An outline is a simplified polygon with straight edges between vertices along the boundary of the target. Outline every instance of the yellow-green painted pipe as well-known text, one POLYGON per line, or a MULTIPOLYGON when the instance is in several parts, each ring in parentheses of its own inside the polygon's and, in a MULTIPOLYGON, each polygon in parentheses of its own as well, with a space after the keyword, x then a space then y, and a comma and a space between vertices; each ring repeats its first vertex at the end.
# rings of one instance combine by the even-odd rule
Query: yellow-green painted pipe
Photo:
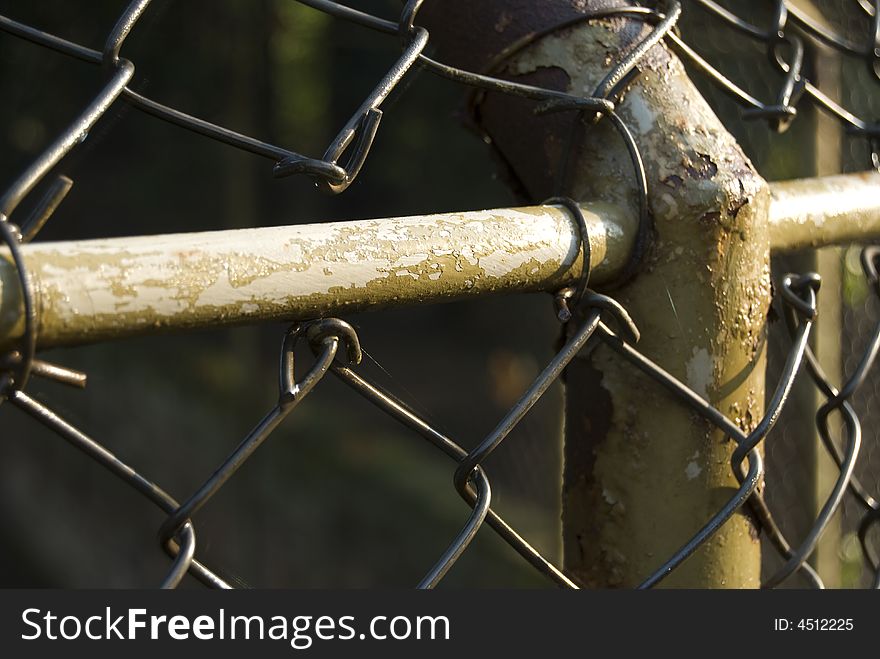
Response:
MULTIPOLYGON (((225 231, 24 245, 22 250, 35 299, 38 344, 41 348, 93 342, 168 329, 208 327, 278 319, 296 320, 392 306, 443 301, 483 294, 558 290, 580 276, 583 262, 578 224, 567 210, 555 205, 410 217, 225 231)), ((594 282, 609 281, 629 258, 635 233, 632 220, 608 204, 584 204, 594 282)), ((0 351, 14 346, 24 329, 20 286, 7 249, 0 249, 0 351)))
MULTIPOLYGON (((582 266, 578 225, 568 212, 557 205, 412 217, 144 237, 29 244, 22 247, 36 299, 39 347, 86 343, 151 332, 282 319, 302 319, 329 314, 455 299, 473 295, 556 290, 578 278, 582 266)), ((880 173, 859 173, 770 184, 769 228, 771 247, 775 252, 880 238, 880 173)), ((634 214, 609 203, 583 203, 591 248, 592 285, 600 288, 617 276, 629 260, 635 234, 634 214)), ((7 248, 0 248, 0 351, 12 347, 23 331, 20 290, 7 248)))

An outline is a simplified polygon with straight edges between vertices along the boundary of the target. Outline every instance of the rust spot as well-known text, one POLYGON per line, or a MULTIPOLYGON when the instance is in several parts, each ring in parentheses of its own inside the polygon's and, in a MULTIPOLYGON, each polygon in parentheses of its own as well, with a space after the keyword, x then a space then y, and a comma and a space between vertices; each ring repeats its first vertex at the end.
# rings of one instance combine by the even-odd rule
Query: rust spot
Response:
MULTIPOLYGON (((545 199, 553 194, 555 183, 554 173, 571 130, 571 117, 562 112, 538 116, 534 115, 535 102, 527 99, 519 99, 499 94, 489 94, 481 104, 479 123, 491 136, 496 152, 507 167, 504 171, 505 176, 525 201, 545 199), (522 126, 529 126, 530 130, 524 131, 522 126), (552 135, 555 139, 551 141, 547 137, 552 135)), ((567 71, 557 66, 538 66, 531 72, 515 76, 516 82, 567 92, 571 85, 571 79, 567 71)))
POLYGON ((740 210, 749 203, 749 199, 745 197, 733 199, 729 202, 728 207, 728 214, 732 216, 734 219, 737 217, 740 210))
POLYGON ((661 181, 663 184, 675 190, 679 188, 682 184, 683 180, 679 175, 672 175, 668 176, 661 181))
POLYGON ((711 179, 717 174, 718 168, 709 155, 700 153, 696 153, 696 159, 692 159, 686 157, 682 160, 686 170, 691 177, 697 179, 711 179))
POLYGON ((570 363, 565 372, 567 386, 584 393, 583 399, 576 401, 567 400, 566 407, 567 423, 569 427, 568 437, 571 444, 566 447, 566 472, 572 479, 587 475, 591 479, 596 458, 594 449, 602 444, 611 429, 612 403, 610 393, 601 385, 602 373, 587 360, 576 360, 570 363))
POLYGON ((607 502, 602 496, 602 487, 594 473, 598 451, 610 433, 613 415, 612 400, 609 391, 601 385, 603 374, 587 359, 573 359, 566 370, 566 381, 571 390, 580 392, 577 399, 566 397, 565 409, 567 433, 566 437, 563 488, 563 520, 569 520, 563 531, 566 562, 576 566, 575 572, 582 581, 592 587, 607 586, 621 581, 620 563, 609 562, 607 554, 600 544, 600 531, 608 516, 607 502), (611 574, 616 567, 617 575, 611 574))
POLYGON ((754 542, 759 542, 760 531, 759 524, 753 512, 748 506, 744 506, 741 510, 746 522, 746 526, 750 539, 754 542))
POLYGON ((721 218, 721 213, 718 211, 708 211, 702 215, 699 219, 699 223, 710 226, 714 225, 720 222, 721 218))

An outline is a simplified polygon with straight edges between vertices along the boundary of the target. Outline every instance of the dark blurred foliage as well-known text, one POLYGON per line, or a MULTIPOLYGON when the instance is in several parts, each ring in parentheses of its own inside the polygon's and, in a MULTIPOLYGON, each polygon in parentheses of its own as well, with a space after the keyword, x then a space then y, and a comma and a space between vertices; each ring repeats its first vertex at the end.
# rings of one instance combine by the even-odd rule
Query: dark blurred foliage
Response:
MULTIPOLYGON (((75 180, 74 189, 37 240, 77 239, 366 218, 504 206, 515 201, 497 178, 488 147, 460 126, 465 89, 425 73, 415 73, 388 102, 373 152, 358 180, 341 197, 324 196, 305 178, 272 179, 272 162, 159 121, 120 101, 57 170, 75 180)), ((199 556, 255 587, 410 587, 419 580, 464 523, 470 510, 452 490, 453 463, 329 376, 196 518, 199 556)), ((134 29, 122 52, 137 65, 133 88, 180 110, 317 157, 399 54, 399 40, 338 21, 290 0, 237 0, 177 2, 155 0, 134 29)), ((138 339, 53 352, 47 357, 89 372, 89 387, 80 393, 34 379, 30 391, 180 499, 191 493, 274 403, 278 353, 284 325, 273 325, 138 339)), ((149 586, 158 582, 168 562, 155 541, 162 514, 106 472, 8 405, 0 406, 0 583, 6 585, 149 586)), ((521 296, 351 316, 369 356, 363 368, 466 447, 480 441, 550 356, 558 332, 549 297, 521 296)), ((7 185, 80 110, 103 84, 104 71, 0 32, 0 185, 7 185)), ((495 505, 524 535, 553 557, 558 554, 559 391, 555 388, 489 463, 495 505)), ((0 13, 99 50, 125 3, 120 0, 19 2, 0 1, 0 13)), ((451 586, 545 586, 545 582, 487 528, 443 584, 451 586)), ((391 0, 358 3, 359 8, 394 19, 401 5, 391 0)), ((38 189, 17 212, 24 214, 41 193, 38 189)))

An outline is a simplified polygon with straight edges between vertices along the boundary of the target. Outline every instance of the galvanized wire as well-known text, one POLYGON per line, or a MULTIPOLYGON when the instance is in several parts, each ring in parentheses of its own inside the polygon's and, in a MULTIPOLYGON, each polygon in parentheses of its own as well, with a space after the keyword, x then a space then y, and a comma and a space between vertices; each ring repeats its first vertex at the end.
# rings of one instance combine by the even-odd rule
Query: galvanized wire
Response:
MULTIPOLYGON (((282 338, 278 402, 184 502, 179 503, 155 483, 25 391, 32 375, 84 387, 86 375, 38 360, 34 298, 19 245, 34 238, 70 190, 71 180, 59 176, 27 217, 14 224, 12 218, 18 206, 81 141, 119 98, 137 109, 207 137, 272 160, 274 176, 308 175, 325 191, 339 194, 351 185, 367 161, 383 115, 382 104, 416 66, 475 89, 525 97, 538 102, 538 112, 575 110, 579 122, 589 113, 617 129, 631 156, 639 202, 641 244, 647 240, 649 225, 647 183, 639 149, 615 107, 627 84, 639 75, 639 62, 660 41, 679 52, 688 63, 745 108, 744 119, 764 118, 776 131, 783 131, 796 119, 799 103, 809 101, 841 122, 850 132, 869 141, 875 167, 880 163, 877 148, 880 126, 851 112, 822 92, 802 73, 806 43, 821 43, 865 62, 880 81, 880 1, 857 0, 870 32, 863 43, 824 27, 785 0, 774 1, 773 22, 758 26, 711 0, 686 0, 716 21, 766 46, 772 74, 780 78, 774 99, 762 102, 714 68, 674 30, 683 7, 677 0, 585 13, 576 23, 621 16, 649 23, 653 28, 610 68, 591 96, 580 96, 524 84, 448 66, 423 54, 431 36, 417 21, 423 0, 408 0, 396 20, 388 20, 327 0, 299 0, 302 4, 401 40, 401 54, 319 157, 308 156, 211 123, 162 104, 128 88, 136 66, 121 55, 123 43, 149 8, 150 0, 135 0, 123 11, 99 52, 0 15, 1 30, 101 68, 104 86, 69 127, 58 136, 0 197, 0 238, 16 267, 23 304, 24 334, 18 349, 0 358, 0 402, 9 402, 91 457, 163 511, 158 543, 172 560, 161 585, 173 589, 188 572, 210 587, 231 588, 231 584, 196 558, 195 514, 220 490, 304 398, 332 371, 358 394, 425 439, 454 461, 453 487, 471 509, 461 528, 417 586, 433 589, 461 557, 482 527, 488 525, 536 570, 560 587, 579 588, 577 581, 543 556, 492 508, 492 488, 484 464, 578 353, 611 349, 737 443, 730 464, 740 487, 709 519, 651 574, 644 575, 640 588, 654 587, 675 570, 743 506, 749 506, 766 538, 784 559, 784 565, 762 585, 773 588, 798 571, 810 586, 823 587, 820 577, 807 562, 848 490, 864 511, 859 536, 875 589, 880 586, 880 548, 871 545, 871 529, 880 524, 880 501, 854 475, 861 439, 861 424, 850 402, 873 365, 880 347, 880 322, 853 372, 837 390, 823 372, 807 345, 816 315, 819 280, 816 274, 786 275, 779 280, 777 302, 792 335, 785 366, 762 419, 748 434, 691 389, 635 349, 640 333, 624 308, 613 299, 588 289, 588 267, 577 286, 556 293, 559 320, 580 324, 520 398, 477 446, 468 452, 401 401, 357 372, 362 353, 356 330, 342 319, 326 318, 292 326, 282 338), (826 401, 817 412, 817 429, 839 470, 835 484, 806 536, 794 546, 781 533, 760 491, 765 466, 758 447, 770 436, 805 361, 807 371, 826 401), (294 368, 294 347, 305 339, 315 352, 315 360, 298 380, 294 368), (845 447, 835 444, 828 420, 837 412, 845 425, 845 447)), ((867 248, 862 255, 865 277, 879 298, 880 248, 867 248)), ((578 219, 585 258, 590 253, 585 224, 575 204, 556 198, 578 219)), ((564 188, 567 154, 559 166, 559 192, 564 188)), ((546 31, 516 45, 521 49, 545 35, 546 31)), ((636 270, 640 253, 638 249, 627 276, 636 270)))

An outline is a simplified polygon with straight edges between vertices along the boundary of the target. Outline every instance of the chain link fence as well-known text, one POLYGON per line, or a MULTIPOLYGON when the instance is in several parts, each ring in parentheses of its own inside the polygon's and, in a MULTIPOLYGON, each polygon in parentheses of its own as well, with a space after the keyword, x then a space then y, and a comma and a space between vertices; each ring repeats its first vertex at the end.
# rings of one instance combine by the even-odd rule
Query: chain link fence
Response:
MULTIPOLYGON (((767 16, 746 19, 710 0, 671 1, 652 6, 614 7, 585 13, 574 23, 631 18, 645 24, 635 47, 612 58, 606 76, 591 95, 580 96, 452 67, 427 56, 430 33, 419 25, 420 0, 410 0, 391 20, 325 0, 300 0, 314 12, 358 25, 401 44, 397 58, 325 147, 308 154, 235 131, 165 105, 132 87, 136 65, 123 56, 123 44, 154 11, 149 0, 139 0, 128 5, 98 51, 1 15, 0 30, 91 65, 104 85, 85 105, 81 115, 17 176, 0 200, 2 238, 18 274, 24 330, 19 348, 4 357, 0 389, 4 400, 114 474, 163 515, 158 540, 171 561, 161 585, 175 588, 188 573, 208 586, 223 588, 239 585, 231 572, 212 567, 196 535, 195 517, 211 499, 221 499, 233 476, 306 397, 316 398, 332 373, 360 396, 443 454, 458 495, 464 500, 458 532, 453 532, 417 585, 431 589, 466 555, 479 530, 488 526, 536 572, 558 586, 576 588, 582 584, 562 570, 551 551, 541 551, 499 513, 485 461, 510 449, 509 438, 579 352, 610 349, 736 442, 730 467, 740 486, 692 537, 680 539, 680 549, 643 578, 641 587, 654 587, 685 561, 740 509, 747 507, 758 523, 765 545, 778 555, 778 565, 764 576, 763 586, 777 587, 797 573, 802 582, 821 588, 822 580, 808 562, 833 517, 843 508, 847 529, 841 550, 858 574, 849 583, 880 586, 876 533, 878 521, 876 439, 865 434, 856 409, 876 386, 870 373, 880 341, 880 325, 850 309, 844 326, 855 335, 840 384, 829 381, 808 345, 817 311, 820 277, 812 273, 777 276, 775 309, 788 333, 766 412, 749 433, 636 350, 639 332, 624 308, 612 298, 590 290, 588 265, 577 284, 555 294, 559 322, 576 324, 561 347, 536 375, 502 355, 488 364, 500 383, 513 379, 525 384, 525 394, 499 396, 509 405, 492 431, 467 449, 421 408, 429 407, 367 377, 360 365, 370 350, 351 323, 332 317, 294 325, 283 333, 276 402, 221 462, 207 465, 205 456, 185 456, 185 464, 201 464, 204 476, 176 499, 154 479, 117 455, 59 411, 30 392, 36 378, 83 387, 86 374, 36 358, 38 338, 35 303, 20 246, 37 236, 71 189, 70 179, 50 176, 114 107, 124 104, 200 136, 269 160, 274 177, 305 176, 326 193, 341 194, 357 181, 383 128, 385 107, 416 70, 424 70, 468 88, 532 99, 543 112, 576 110, 579 118, 592 116, 613 126, 628 147, 638 191, 641 238, 649 240, 648 184, 637 144, 614 108, 619 97, 638 74, 640 60, 661 41, 679 54, 694 73, 745 107, 743 118, 765 120, 773 130, 785 131, 811 104, 841 123, 865 152, 864 160, 877 166, 877 125, 835 101, 811 81, 807 55, 828 48, 855 61, 876 79, 880 11, 876 3, 853 2, 831 28, 803 9, 786 2, 767 3, 767 16), (830 494, 805 523, 806 531, 795 538, 785 523, 774 520, 776 502, 764 500, 762 444, 773 445, 776 423, 797 379, 811 379, 821 396, 816 428, 837 467, 830 494), (753 41, 752 55, 761 74, 738 79, 728 56, 714 66, 697 53, 699 39, 676 27, 681 17, 706 12, 694 25, 711 25, 702 36, 720 31, 753 41), (295 350, 308 345, 314 355, 295 350)), ((861 251, 861 273, 851 273, 850 288, 858 281, 871 299, 879 293, 877 249, 861 251)), ((403 506, 393 517, 418 533, 426 532, 422 506, 403 506)), ((565 206, 580 223, 584 263, 589 265, 586 224, 577 205, 561 195, 547 202, 565 206)), ((557 193, 564 194, 567 155, 559 165, 557 193)), ((875 84, 861 73, 859 90, 875 84)), ((536 34, 516 47, 523 48, 544 35, 536 34)), ((256 494, 253 512, 261 510, 256 494)))

